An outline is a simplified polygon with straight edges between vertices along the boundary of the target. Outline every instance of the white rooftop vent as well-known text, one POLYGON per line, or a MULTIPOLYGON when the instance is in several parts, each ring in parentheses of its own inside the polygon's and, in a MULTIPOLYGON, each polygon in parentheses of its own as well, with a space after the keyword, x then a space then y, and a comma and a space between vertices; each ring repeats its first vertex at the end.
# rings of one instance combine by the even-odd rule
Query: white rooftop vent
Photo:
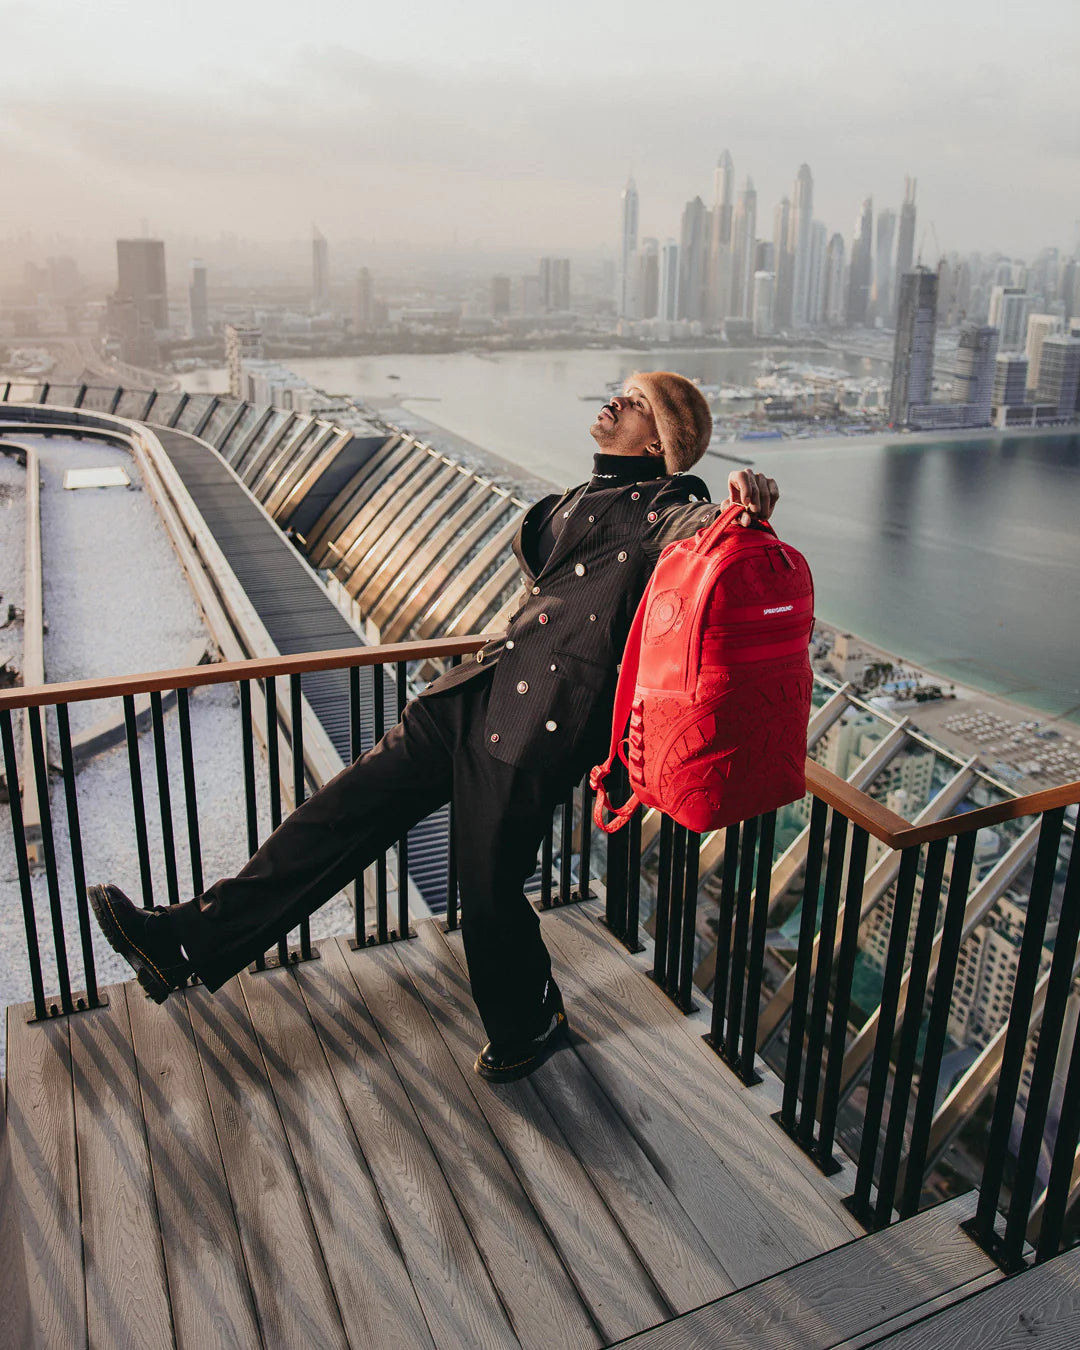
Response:
POLYGON ((65 489, 99 488, 106 487, 125 487, 130 485, 130 480, 124 469, 119 466, 98 468, 80 468, 67 470, 64 475, 63 485, 65 489))

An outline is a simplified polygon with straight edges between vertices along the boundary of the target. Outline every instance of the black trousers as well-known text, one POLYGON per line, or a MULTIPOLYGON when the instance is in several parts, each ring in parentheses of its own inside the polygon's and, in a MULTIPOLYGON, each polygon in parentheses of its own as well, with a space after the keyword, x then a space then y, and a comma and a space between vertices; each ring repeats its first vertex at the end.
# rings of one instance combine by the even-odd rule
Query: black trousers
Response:
POLYGON ((552 969, 536 914, 523 893, 557 802, 565 800, 585 769, 584 761, 541 773, 504 763, 489 755, 484 740, 484 723, 492 672, 484 671, 473 679, 415 699, 381 741, 311 796, 278 827, 235 877, 219 880, 198 898, 172 909, 192 967, 213 991, 339 891, 415 823, 453 797, 462 930, 474 998, 490 1039, 498 1045, 537 1033, 543 989, 552 969))

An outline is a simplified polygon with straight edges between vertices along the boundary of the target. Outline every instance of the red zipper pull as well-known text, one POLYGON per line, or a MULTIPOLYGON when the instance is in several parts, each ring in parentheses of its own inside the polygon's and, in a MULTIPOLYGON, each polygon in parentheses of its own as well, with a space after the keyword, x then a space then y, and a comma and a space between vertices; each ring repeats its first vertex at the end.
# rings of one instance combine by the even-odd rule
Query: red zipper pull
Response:
POLYGON ((787 553, 782 544, 777 544, 775 547, 786 565, 791 570, 795 570, 795 565, 787 553))

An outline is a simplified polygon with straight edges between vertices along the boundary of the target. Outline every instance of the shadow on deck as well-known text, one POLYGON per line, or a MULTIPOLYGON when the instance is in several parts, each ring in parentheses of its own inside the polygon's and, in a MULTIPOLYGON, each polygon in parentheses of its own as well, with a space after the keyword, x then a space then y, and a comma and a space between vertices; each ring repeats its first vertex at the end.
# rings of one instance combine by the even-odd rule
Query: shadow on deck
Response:
POLYGON ((9 1009, 7 1119, 13 1211, 18 1212, 35 1343, 49 1346, 214 1347, 589 1347, 609 1344, 841 1245, 861 1232, 832 1185, 817 1175, 667 1000, 640 974, 587 907, 548 913, 543 920, 573 1029, 572 1041, 528 1080, 493 1088, 471 1072, 481 1032, 469 995, 460 937, 425 921, 416 941, 352 952, 344 940, 322 942, 320 959, 290 970, 240 975, 214 997, 196 987, 156 1007, 132 984, 111 988, 109 1007, 31 1026, 27 1007, 9 1009))

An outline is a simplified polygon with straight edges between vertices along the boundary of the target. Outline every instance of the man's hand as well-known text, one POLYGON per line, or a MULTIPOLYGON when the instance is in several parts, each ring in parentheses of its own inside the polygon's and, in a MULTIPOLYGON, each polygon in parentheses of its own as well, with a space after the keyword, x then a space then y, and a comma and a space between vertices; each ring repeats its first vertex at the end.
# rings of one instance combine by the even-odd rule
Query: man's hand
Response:
POLYGON ((724 509, 735 503, 743 503, 747 509, 738 517, 738 524, 745 526, 751 525, 751 519, 768 520, 776 506, 779 496, 779 490, 775 480, 763 474, 744 469, 731 472, 728 481, 728 498, 723 504, 724 509))

